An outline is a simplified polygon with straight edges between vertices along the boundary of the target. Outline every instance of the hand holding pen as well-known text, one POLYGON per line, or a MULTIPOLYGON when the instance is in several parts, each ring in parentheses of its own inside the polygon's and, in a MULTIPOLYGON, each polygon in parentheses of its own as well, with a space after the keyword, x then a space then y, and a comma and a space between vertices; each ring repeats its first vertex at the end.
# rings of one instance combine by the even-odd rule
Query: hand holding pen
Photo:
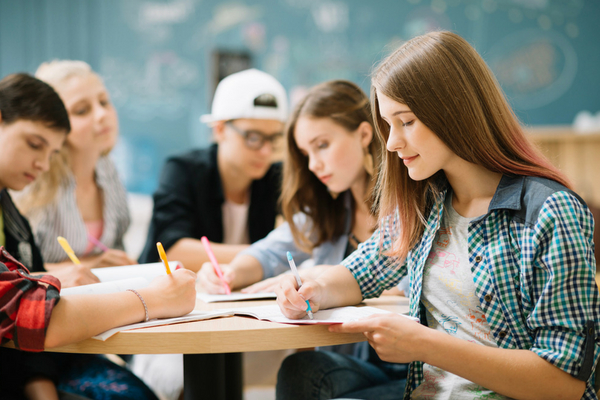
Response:
MULTIPOLYGON (((294 275, 299 290, 302 286, 302 282, 291 253, 288 251, 286 255, 293 275, 294 275)), ((306 300, 306 303, 307 307, 306 312, 310 319, 314 319, 312 311, 310 304, 308 300, 306 300)))
POLYGON ((231 290, 229 285, 226 280, 218 262, 213 252, 209 242, 205 235, 200 239, 203 245, 211 263, 215 273, 218 277, 221 282, 226 294, 231 294, 231 290))
POLYGON ((312 314, 318 311, 320 301, 321 287, 314 281, 307 281, 302 283, 292 258, 288 252, 288 260, 293 274, 289 276, 282 276, 281 283, 279 287, 274 291, 277 293, 277 301, 283 314, 289 318, 296 319, 300 319, 307 315, 312 319, 312 314))

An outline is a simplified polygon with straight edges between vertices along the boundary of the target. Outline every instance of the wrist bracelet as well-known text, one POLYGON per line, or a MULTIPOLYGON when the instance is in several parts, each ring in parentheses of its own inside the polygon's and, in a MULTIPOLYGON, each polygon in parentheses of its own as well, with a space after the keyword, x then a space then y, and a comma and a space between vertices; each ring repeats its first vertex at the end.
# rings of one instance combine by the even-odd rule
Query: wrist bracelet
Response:
POLYGON ((141 301, 144 307, 145 313, 145 322, 149 321, 149 316, 148 309, 146 303, 141 295, 136 290, 132 289, 127 289, 127 291, 130 291, 137 295, 137 296, 141 301))

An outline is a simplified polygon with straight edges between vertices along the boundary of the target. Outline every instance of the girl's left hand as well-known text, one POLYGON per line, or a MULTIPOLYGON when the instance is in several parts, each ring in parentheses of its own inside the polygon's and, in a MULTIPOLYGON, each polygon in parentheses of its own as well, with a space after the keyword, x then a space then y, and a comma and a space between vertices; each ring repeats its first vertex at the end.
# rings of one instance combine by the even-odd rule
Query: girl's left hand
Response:
POLYGON ((377 314, 360 320, 329 326, 329 332, 348 333, 363 333, 380 358, 385 361, 399 363, 405 363, 420 360, 422 354, 419 350, 423 342, 422 337, 429 329, 405 316, 393 313, 387 314, 377 314))

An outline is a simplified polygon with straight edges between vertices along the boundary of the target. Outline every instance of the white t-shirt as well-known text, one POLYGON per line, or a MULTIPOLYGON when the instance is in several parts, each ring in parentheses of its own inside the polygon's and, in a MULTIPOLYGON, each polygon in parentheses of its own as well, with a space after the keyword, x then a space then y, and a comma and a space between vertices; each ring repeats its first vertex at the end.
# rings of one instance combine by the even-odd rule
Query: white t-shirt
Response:
POLYGON ((223 244, 250 244, 248 224, 249 201, 242 204, 235 203, 227 200, 222 204, 223 228, 223 244))
MULTIPOLYGON (((468 258, 468 224, 473 219, 460 216, 452 207, 452 196, 448 195, 446 200, 440 228, 436 235, 432 249, 425 264, 421 302, 425 305, 428 327, 444 332, 455 337, 485 346, 498 347, 491 334, 490 328, 476 295, 468 258)), ((463 378, 428 364, 424 364, 424 381, 412 394, 413 399, 507 399, 507 397, 497 394, 463 378)))

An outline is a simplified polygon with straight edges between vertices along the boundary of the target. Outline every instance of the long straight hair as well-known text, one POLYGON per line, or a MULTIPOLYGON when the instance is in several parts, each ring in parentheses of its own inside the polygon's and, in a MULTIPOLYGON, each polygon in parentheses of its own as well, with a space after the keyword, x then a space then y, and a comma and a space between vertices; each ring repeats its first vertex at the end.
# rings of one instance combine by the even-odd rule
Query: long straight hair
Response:
POLYGON ((376 191, 380 226, 390 228, 397 212, 399 229, 394 232, 394 242, 388 254, 403 259, 423 235, 427 213, 446 181, 442 171, 423 181, 414 181, 409 177, 407 168, 396 155, 384 150, 389 136, 389 126, 381 119, 377 95, 382 94, 409 107, 416 117, 440 138, 450 150, 466 161, 482 166, 491 171, 509 175, 522 175, 548 178, 570 187, 568 180, 541 153, 526 137, 520 124, 489 67, 470 44, 458 35, 450 32, 432 32, 407 41, 381 62, 372 75, 371 95, 376 134, 380 137, 384 156, 383 166, 378 179, 376 191))
MULTIPOLYGON (((301 152, 296 143, 295 136, 296 123, 300 117, 319 118, 327 118, 343 128, 350 134, 358 129, 361 123, 366 122, 373 125, 369 100, 366 94, 354 83, 342 80, 336 80, 323 83, 311 88, 307 94, 296 106, 285 128, 287 149, 284 165, 282 191, 280 199, 281 207, 284 217, 289 223, 295 243, 305 251, 310 251, 321 244, 335 239, 345 232, 346 211, 344 205, 344 195, 334 199, 325 186, 308 168, 308 157, 301 152), (312 219, 312 232, 307 232, 298 228, 293 220, 293 216, 301 211, 312 219)), ((367 149, 373 158, 375 168, 380 164, 380 146, 374 134, 373 138, 367 149)), ((365 200, 370 210, 372 207, 372 189, 376 180, 372 178, 365 200)))

